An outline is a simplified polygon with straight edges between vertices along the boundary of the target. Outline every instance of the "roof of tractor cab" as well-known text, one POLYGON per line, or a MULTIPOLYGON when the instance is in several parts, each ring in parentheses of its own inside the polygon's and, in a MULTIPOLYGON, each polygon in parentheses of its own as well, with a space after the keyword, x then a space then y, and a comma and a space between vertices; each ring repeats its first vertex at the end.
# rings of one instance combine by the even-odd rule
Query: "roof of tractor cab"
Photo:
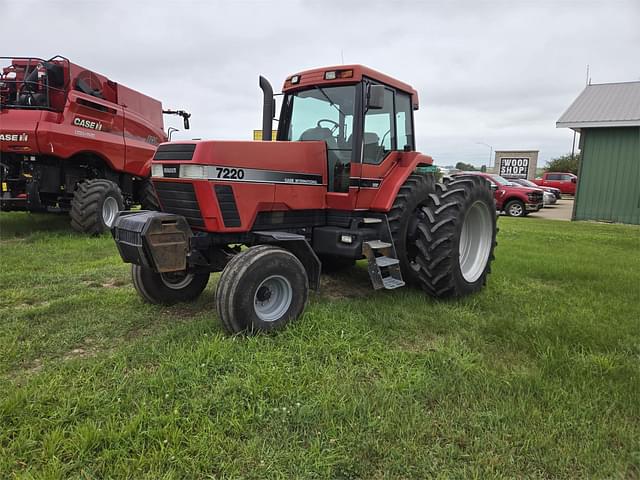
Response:
POLYGON ((418 93, 412 86, 380 72, 365 66, 356 64, 354 65, 343 65, 323 67, 302 71, 288 76, 284 83, 283 90, 286 93, 307 88, 316 85, 346 85, 358 83, 365 77, 374 80, 411 95, 413 109, 417 110, 419 106, 418 93), (343 72, 352 70, 352 75, 348 77, 337 75, 335 79, 329 80, 325 79, 326 72, 343 72), (300 77, 297 84, 292 84, 291 79, 296 76, 300 77))

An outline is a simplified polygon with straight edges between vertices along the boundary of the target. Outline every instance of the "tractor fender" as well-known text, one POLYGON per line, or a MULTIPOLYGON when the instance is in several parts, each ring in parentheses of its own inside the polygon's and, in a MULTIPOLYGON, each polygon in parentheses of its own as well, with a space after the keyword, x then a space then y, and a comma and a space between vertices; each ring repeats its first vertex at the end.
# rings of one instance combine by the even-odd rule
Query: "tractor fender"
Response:
POLYGON ((413 174, 417 167, 432 165, 433 161, 432 157, 416 152, 402 152, 399 161, 391 169, 383 179, 380 187, 371 205, 370 209, 375 211, 388 212, 391 208, 396 197, 400 189, 410 175, 413 174))

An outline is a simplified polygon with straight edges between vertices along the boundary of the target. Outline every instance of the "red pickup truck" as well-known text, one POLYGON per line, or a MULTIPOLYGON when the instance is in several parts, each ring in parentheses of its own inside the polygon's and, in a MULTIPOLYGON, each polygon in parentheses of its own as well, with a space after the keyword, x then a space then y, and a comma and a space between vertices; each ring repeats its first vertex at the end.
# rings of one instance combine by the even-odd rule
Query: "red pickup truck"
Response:
POLYGON ((509 216, 519 217, 523 217, 530 213, 539 211, 543 206, 543 191, 538 188, 531 188, 518 185, 514 185, 508 180, 496 174, 474 172, 464 172, 465 175, 471 174, 481 176, 485 178, 490 182, 494 195, 497 210, 503 212, 509 216))
POLYGON ((543 174, 542 178, 537 178, 532 181, 539 186, 557 188, 564 194, 575 195, 577 182, 577 176, 571 173, 563 172, 547 172, 543 174))

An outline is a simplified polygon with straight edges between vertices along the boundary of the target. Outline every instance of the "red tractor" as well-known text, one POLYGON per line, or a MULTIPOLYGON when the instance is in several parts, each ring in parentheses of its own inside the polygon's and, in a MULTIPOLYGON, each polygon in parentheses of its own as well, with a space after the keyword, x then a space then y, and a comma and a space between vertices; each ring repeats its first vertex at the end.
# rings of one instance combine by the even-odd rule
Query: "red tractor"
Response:
POLYGON ((277 330, 303 313, 309 288, 318 289, 320 272, 350 267, 357 259, 367 258, 369 275, 374 289, 394 289, 408 284, 420 287, 433 297, 456 297, 479 291, 487 281, 496 238, 496 211, 492 190, 484 177, 461 175, 447 185, 436 183, 432 174, 424 173, 432 163, 431 157, 415 152, 413 112, 418 108, 418 94, 411 86, 362 65, 316 68, 286 78, 276 142, 269 142, 275 110, 271 86, 262 76, 259 81, 264 94, 263 141, 193 141, 160 144, 152 161, 152 176, 162 212, 121 212, 111 230, 123 261, 132 263, 133 284, 143 299, 154 304, 193 300, 202 293, 212 272, 222 272, 216 291, 217 312, 228 333, 277 330))
MULTIPOLYGON (((33 58, 0 58, 4 66, 0 74, 0 209, 4 211, 15 210, 40 211, 70 211, 72 228, 82 232, 97 234, 111 226, 118 212, 135 204, 142 204, 143 208, 157 208, 157 202, 149 180, 151 159, 158 144, 168 139, 163 131, 162 104, 158 101, 57 56, 48 60, 33 58)), ((187 129, 189 114, 183 111, 163 111, 182 115, 187 129)))

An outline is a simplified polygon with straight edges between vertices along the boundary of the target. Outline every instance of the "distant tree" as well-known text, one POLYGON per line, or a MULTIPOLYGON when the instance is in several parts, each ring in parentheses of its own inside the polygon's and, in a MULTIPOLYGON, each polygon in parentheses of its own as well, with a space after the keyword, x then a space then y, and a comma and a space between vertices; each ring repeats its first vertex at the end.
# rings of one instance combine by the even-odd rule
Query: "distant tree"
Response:
POLYGON ((487 169, 487 166, 486 165, 482 165, 480 168, 480 172, 486 173, 487 169))
POLYGON ((576 154, 572 160, 571 154, 566 154, 559 157, 549 160, 545 168, 545 171, 566 172, 572 173, 578 175, 578 168, 580 160, 580 154, 576 154))
POLYGON ((464 171, 476 171, 477 169, 473 165, 462 162, 458 162, 455 166, 456 169, 464 171))

